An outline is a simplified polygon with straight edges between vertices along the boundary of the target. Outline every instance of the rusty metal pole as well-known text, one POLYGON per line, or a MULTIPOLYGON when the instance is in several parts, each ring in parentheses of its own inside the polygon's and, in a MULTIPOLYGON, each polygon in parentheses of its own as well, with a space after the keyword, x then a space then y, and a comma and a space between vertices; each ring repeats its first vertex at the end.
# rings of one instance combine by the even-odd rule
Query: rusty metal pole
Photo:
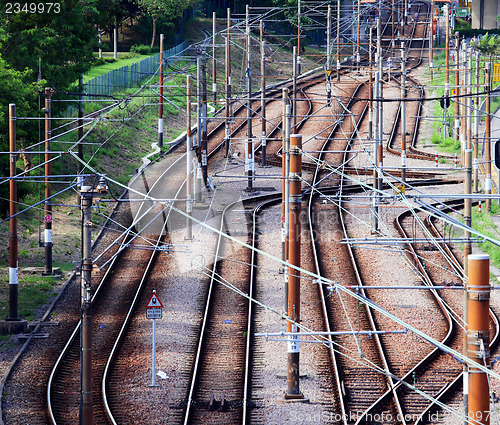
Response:
POLYGON ((80 411, 80 424, 85 425, 93 425, 92 382, 92 314, 91 293, 92 271, 91 240, 91 233, 92 223, 91 210, 93 195, 91 186, 81 186, 80 192, 83 226, 83 238, 82 243, 83 249, 83 253, 81 275, 81 329, 80 333, 81 345, 81 388, 80 411))
POLYGON ((266 125, 266 104, 265 100, 266 90, 266 81, 265 50, 265 40, 263 40, 263 22, 261 19, 260 23, 261 51, 261 122, 262 138, 261 142, 262 160, 262 166, 266 166, 266 153, 267 138, 266 125))
POLYGON ((230 108, 231 88, 231 74, 230 43, 230 7, 227 10, 227 24, 226 47, 225 67, 226 71, 226 98, 225 121, 225 156, 228 157, 229 155, 230 139, 230 120, 231 112, 230 108))
MULTIPOLYGON (((472 150, 466 149, 464 153, 465 159, 465 174, 464 191, 465 195, 470 195, 472 187, 472 150)), ((469 227, 471 226, 471 209, 472 203, 470 198, 466 196, 464 200, 464 224, 469 227)), ((468 258, 468 255, 472 253, 471 242, 469 241, 464 244, 464 258, 468 258)), ((465 238, 467 239, 471 237, 470 231, 465 231, 465 238)), ((465 275, 467 275, 468 262, 465 262, 464 269, 465 275)))
MULTIPOLYGON (((448 83, 449 85, 449 61, 450 27, 449 7, 446 3, 443 7, 444 9, 444 13, 446 21, 445 28, 446 33, 445 36, 445 84, 448 83)), ((449 94, 445 92, 445 97, 449 94)))
POLYGON ((293 46, 293 61, 292 68, 293 90, 293 98, 292 115, 293 123, 291 131, 294 135, 297 131, 297 117, 298 113, 297 108, 297 74, 298 62, 297 47, 293 46))
POLYGON ((195 147, 197 162, 196 166, 195 189, 195 194, 196 202, 202 202, 202 157, 201 144, 203 120, 202 117, 202 101, 201 103, 202 95, 202 65, 201 56, 199 53, 197 56, 197 142, 195 143, 195 147))
POLYGON ((186 93, 187 100, 186 104, 187 118, 186 141, 186 197, 187 201, 186 206, 186 211, 188 216, 186 219, 186 224, 187 230, 186 239, 190 240, 193 238, 192 233, 192 221, 190 217, 192 213, 192 152, 191 115, 191 79, 190 75, 187 75, 186 87, 187 91, 186 93))
POLYGON ((208 160, 207 156, 208 144, 208 110, 207 87, 206 57, 206 53, 207 52, 203 51, 202 56, 202 123, 201 144, 202 166, 202 173, 204 185, 208 188, 208 160))
MULTIPOLYGON (((474 362, 489 367, 490 345, 489 314, 490 295, 491 287, 489 281, 489 265, 490 257, 486 254, 468 255, 468 285, 467 289, 468 299, 467 308, 468 312, 467 343, 468 357, 474 362)), ((489 414, 490 398, 487 374, 474 366, 469 366, 468 380, 469 384, 468 415, 473 420, 468 423, 486 425, 490 424, 489 414)))
POLYGON ((302 142, 302 136, 298 134, 292 134, 290 138, 290 195, 289 240, 289 260, 290 266, 288 270, 288 291, 289 295, 288 304, 288 332, 297 334, 289 337, 288 348, 288 381, 287 392, 284 397, 287 399, 301 399, 304 397, 299 388, 299 356, 300 352, 298 328, 297 324, 300 323, 300 272, 291 266, 300 267, 301 224, 300 222, 301 200, 302 142))
POLYGON ((50 198, 51 196, 51 185, 50 181, 51 177, 51 103, 51 97, 53 92, 51 88, 45 88, 45 191, 44 214, 44 219, 45 225, 44 234, 45 266, 44 275, 52 275, 52 207, 50 198))
POLYGON ((327 102, 327 106, 331 106, 331 75, 332 71, 331 66, 331 7, 332 6, 328 5, 327 16, 327 31, 326 62, 326 82, 327 102))
MULTIPOLYGON (((462 158, 462 164, 464 164, 464 160, 463 153, 467 147, 467 111, 466 104, 469 97, 460 98, 460 135, 462 158)), ((459 59, 460 57, 459 69, 460 79, 460 94, 468 94, 467 91, 468 86, 466 81, 467 77, 467 58, 466 51, 463 44, 461 45, 459 59)))
POLYGON ((213 100, 215 104, 217 101, 217 79, 216 62, 217 64, 216 57, 216 12, 213 12, 213 37, 212 44, 213 42, 212 51, 213 60, 212 65, 212 82, 213 100))
POLYGON ((298 0, 298 15, 297 19, 298 25, 298 30, 297 35, 298 33, 297 44, 297 70, 296 68, 297 75, 301 75, 301 0, 298 0))
POLYGON ((160 58, 159 81, 159 107, 158 124, 158 128, 159 140, 158 145, 160 149, 163 147, 163 69, 164 64, 163 62, 164 40, 164 34, 160 34, 160 58))
POLYGON ((247 103, 247 138, 245 163, 248 179, 247 188, 248 192, 253 190, 253 173, 254 169, 253 152, 253 147, 252 116, 252 90, 251 83, 252 85, 251 75, 252 77, 251 68, 251 36, 249 22, 249 5, 247 5, 247 25, 246 29, 247 43, 246 68, 247 94, 248 98, 247 103))
POLYGON ((81 162, 78 164, 78 186, 83 185, 83 173, 85 168, 84 165, 83 137, 84 133, 84 128, 83 115, 84 111, 83 104, 83 92, 84 88, 83 79, 83 75, 84 74, 80 73, 79 80, 79 93, 80 91, 79 99, 78 122, 78 151, 77 155, 81 162))
MULTIPOLYGON (((460 64, 459 56, 460 54, 460 50, 458 46, 458 41, 456 38, 455 59, 454 63, 455 67, 454 77, 455 91, 456 96, 460 95, 460 74, 459 70, 460 64)), ((455 142, 459 140, 460 129, 459 106, 459 99, 458 97, 454 99, 454 125, 453 138, 455 142)), ((461 146, 461 152, 464 150, 461 146)))
MULTIPOLYGON (((465 156, 465 173, 464 192, 466 196, 471 193, 471 180, 472 150, 467 149, 464 154, 465 156)), ((464 224, 469 227, 471 226, 471 212, 472 200, 465 196, 464 203, 464 224)), ((468 385, 463 385, 463 395, 464 397, 463 402, 465 415, 467 416, 468 412, 468 385)), ((468 324, 468 308, 467 310, 468 296, 467 291, 464 292, 464 322, 468 324)), ((472 252, 471 242, 469 240, 464 243, 464 257, 466 260, 472 252)), ((464 261, 464 287, 466 287, 466 281, 465 277, 468 276, 468 261, 464 261)), ((464 338, 464 355, 467 356, 467 336, 465 333, 464 338)), ((463 366, 465 380, 468 376, 468 366, 465 362, 463 366)), ((466 230, 464 235, 466 239, 469 239, 471 235, 470 231, 466 230)), ((467 425, 467 420, 465 420, 463 425, 467 425)))
POLYGON ((434 9, 434 0, 432 0, 431 3, 430 23, 429 40, 429 65, 430 77, 430 81, 433 82, 433 51, 434 35, 433 30, 434 32, 434 15, 433 17, 434 9))
POLYGON ((369 48, 368 46, 369 52, 369 91, 369 139, 373 139, 373 86, 372 63, 372 52, 373 32, 373 28, 374 27, 370 26, 369 35, 369 48))
POLYGON ((469 46, 467 53, 468 60, 467 71, 467 79, 466 83, 467 87, 467 98, 466 102, 467 106, 466 111, 467 109, 467 149, 472 149, 472 115, 473 115, 472 96, 473 92, 472 91, 472 50, 469 46))
POLYGON ((357 29, 356 50, 356 67, 358 73, 360 70, 360 0, 358 0, 357 5, 357 29))
MULTIPOLYGON (((288 89, 284 88, 282 91, 282 194, 281 217, 281 224, 282 260, 287 262, 286 243, 286 236, 287 230, 285 230, 286 206, 286 200, 287 196, 286 192, 287 188, 286 181, 287 174, 286 165, 286 157, 287 123, 287 117, 288 95, 288 89)), ((287 311, 287 296, 285 296, 285 311, 287 311)), ((287 286, 285 286, 285 293, 287 293, 287 286)))
POLYGON ((9 224, 9 302, 9 313, 8 320, 19 320, 18 309, 18 245, 17 222, 17 195, 16 166, 17 157, 16 150, 16 104, 9 104, 9 140, 10 162, 10 174, 9 189, 10 193, 9 210, 10 217, 9 224))
POLYGON ((476 53, 475 87, 475 94, 474 117, 474 132, 473 155, 473 170, 474 174, 473 179, 473 192, 476 193, 478 192, 478 179, 479 175, 478 158, 478 143, 479 131, 480 115, 479 111, 480 105, 480 98, 479 94, 480 90, 479 84, 480 72, 479 74, 480 62, 480 55, 478 50, 476 53))
POLYGON ((401 44, 401 168, 401 179, 405 184, 406 180, 406 115, 405 117, 406 109, 406 104, 405 99, 406 95, 406 91, 405 84, 406 86, 405 53, 405 44, 403 41, 401 44))
POLYGON ((341 14, 340 1, 338 1, 337 4, 337 38, 336 59, 337 77, 337 81, 340 82, 340 20, 341 14))
POLYGON ((383 87, 384 79, 382 49, 382 35, 381 20, 380 17, 377 21, 377 46, 379 77, 379 86, 377 90, 377 96, 379 100, 378 105, 378 131, 379 133, 377 139, 377 166, 378 182, 377 187, 381 192, 382 190, 383 156, 383 140, 384 136, 383 107, 383 87))
MULTIPOLYGON (((491 76, 490 63, 486 63, 486 87, 487 95, 486 93, 485 130, 485 138, 484 142, 485 148, 485 167, 486 171, 485 182, 485 193, 489 195, 491 192, 491 123, 491 76)), ((491 199, 487 198, 486 201, 486 210, 489 211, 491 206, 491 199)))

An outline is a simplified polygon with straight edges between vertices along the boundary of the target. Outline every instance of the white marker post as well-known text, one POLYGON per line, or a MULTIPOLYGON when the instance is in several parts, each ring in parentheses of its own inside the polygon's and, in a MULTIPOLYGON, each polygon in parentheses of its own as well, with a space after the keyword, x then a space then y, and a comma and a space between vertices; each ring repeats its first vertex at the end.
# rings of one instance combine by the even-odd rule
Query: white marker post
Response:
POLYGON ((153 320, 152 353, 152 382, 150 387, 156 387, 160 386, 155 383, 156 367, 156 361, 155 357, 156 347, 156 319, 161 319, 163 306, 157 295, 154 289, 151 297, 146 307, 147 318, 153 320))

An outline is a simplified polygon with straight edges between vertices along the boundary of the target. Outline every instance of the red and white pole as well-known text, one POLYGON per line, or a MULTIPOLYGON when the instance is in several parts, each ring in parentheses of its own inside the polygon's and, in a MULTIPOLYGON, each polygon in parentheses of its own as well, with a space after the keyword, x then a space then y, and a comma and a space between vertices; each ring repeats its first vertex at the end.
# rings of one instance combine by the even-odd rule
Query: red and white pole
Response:
POLYGON ((457 154, 455 153, 454 163, 454 167, 457 168, 457 154))
POLYGON ((479 213, 481 213, 482 205, 481 201, 479 201, 478 210, 479 213))
POLYGON ((435 166, 438 167, 438 155, 439 154, 435 153, 435 166))

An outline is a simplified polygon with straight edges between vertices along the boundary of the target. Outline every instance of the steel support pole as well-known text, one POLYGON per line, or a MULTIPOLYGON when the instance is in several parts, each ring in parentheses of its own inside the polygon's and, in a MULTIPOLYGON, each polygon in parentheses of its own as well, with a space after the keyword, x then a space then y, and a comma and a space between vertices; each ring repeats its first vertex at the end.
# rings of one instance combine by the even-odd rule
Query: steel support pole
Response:
POLYGON ((187 231, 186 235, 186 239, 190 240, 193 238, 192 233, 192 221, 190 217, 192 213, 192 152, 191 116, 191 79, 190 75, 187 75, 186 87, 187 91, 187 102, 186 106, 187 118, 186 141, 186 197, 187 201, 186 206, 186 211, 188 216, 186 219, 186 227, 187 231))
POLYGON ((405 45, 403 41, 401 44, 401 104, 401 171, 401 180, 406 184, 406 115, 406 104, 405 100, 406 94, 406 80, 405 59, 406 61, 405 52, 405 45))
POLYGON ((292 76, 293 82, 293 99, 292 114, 293 124, 291 130, 292 135, 297 133, 297 117, 298 113, 297 108, 297 70, 298 64, 297 60, 298 58, 297 51, 297 47, 293 46, 293 51, 292 76))
POLYGON ((215 104, 217 101, 217 78, 216 63, 217 65, 216 56, 216 21, 217 17, 216 16, 216 12, 213 12, 213 27, 212 32, 213 30, 212 49, 212 58, 213 56, 212 63, 212 84, 213 100, 215 104))
POLYGON ((208 160, 207 156, 208 142, 208 110, 207 83, 206 60, 206 53, 207 52, 203 51, 202 56, 202 123, 201 144, 202 166, 203 183, 208 189, 208 160))
MULTIPOLYGON (((455 57, 454 65, 455 65, 454 79, 455 89, 454 88, 456 97, 461 94, 460 87, 460 75, 459 69, 460 65, 459 54, 460 56, 460 51, 458 47, 458 40, 456 40, 455 57)), ((459 99, 455 97, 454 102, 454 125, 453 138, 455 142, 459 140, 460 129, 459 108, 459 99)), ((462 140, 460 140, 461 146, 461 152, 463 151, 462 140)))
POLYGON ((17 181, 15 180, 16 172, 16 163, 17 159, 16 148, 16 104, 9 104, 9 140, 10 162, 9 166, 10 170, 9 193, 10 193, 9 208, 10 219, 9 222, 9 311, 8 320, 19 320, 18 307, 18 245, 17 222, 17 181))
MULTIPOLYGON (((78 122, 78 157, 81 161, 78 166, 78 173, 83 174, 84 170, 83 159, 84 161, 83 142, 83 137, 84 133, 83 128, 84 124, 83 119, 83 111, 84 113, 83 106, 83 75, 81 72, 79 79, 79 93, 80 91, 79 99, 78 122)), ((78 176, 78 186, 83 185, 83 176, 78 176)))
POLYGON ((473 170, 474 174, 473 179, 473 189, 474 193, 478 193, 478 179, 479 175, 478 158, 478 146, 480 115, 480 100, 479 91, 480 93, 479 80, 480 56, 479 52, 476 52, 476 60, 475 83, 475 96, 474 119, 474 132, 473 155, 473 170))
POLYGON ((358 73, 360 70, 360 0, 358 0, 357 5, 357 27, 356 48, 356 67, 358 73))
MULTIPOLYGON (((491 74, 490 63, 486 63, 486 87, 487 95, 486 93, 485 128, 485 138, 484 142, 485 148, 485 167, 486 171, 485 182, 485 194, 491 194, 491 125, 491 74)), ((489 211, 491 207, 491 199, 486 199, 486 210, 489 211)))
POLYGON ((230 122, 231 110, 230 106, 231 90, 231 77, 230 40, 230 10, 228 7, 227 12, 227 23, 226 46, 225 68, 226 70, 226 98, 225 121, 225 156, 228 157, 229 155, 230 139, 230 122))
POLYGON ((434 0, 432 0, 431 3, 430 23, 429 40, 429 64, 430 78, 431 84, 433 81, 433 53, 434 33, 433 35, 434 27, 434 0))
POLYGON ((290 266, 288 270, 288 291, 289 295, 288 304, 288 331, 297 334, 289 336, 288 349, 288 380, 287 392, 284 398, 291 399, 301 399, 304 395, 300 392, 299 383, 299 361, 300 349, 298 329, 297 324, 300 323, 300 272, 291 266, 300 268, 301 228, 300 218, 301 204, 302 136, 298 134, 293 134, 290 138, 290 206, 289 231, 289 260, 290 266))
POLYGON ((336 57, 337 77, 337 81, 340 82, 340 22, 341 14, 340 1, 337 1, 337 36, 336 57))
POLYGON ((368 48, 369 52, 369 106, 369 139, 373 139, 373 86, 372 63, 372 54, 373 32, 373 28, 374 27, 370 26, 369 33, 369 44, 368 48))
POLYGON ((164 40, 164 34, 160 34, 160 58, 159 81, 159 105, 158 126, 158 130, 159 140, 158 145, 160 149, 163 147, 163 69, 164 65, 163 62, 164 40))
MULTIPOLYGON (((286 242, 286 236, 287 230, 285 230, 285 213, 286 191, 286 159, 287 121, 288 90, 289 89, 285 88, 282 91, 282 161, 282 194, 281 217, 281 229, 282 255, 282 259, 285 263, 287 261, 286 242)), ((287 311, 287 298, 285 295, 285 307, 284 311, 287 311)), ((287 286, 285 286, 285 293, 287 293, 287 286)))
MULTIPOLYGON (((460 105, 460 137, 462 157, 462 164, 464 164, 464 160, 463 153, 467 146, 467 110, 466 105, 468 97, 459 99, 460 105)), ((467 65, 466 59, 467 61, 466 51, 463 44, 461 45, 459 58, 460 59, 459 68, 460 94, 467 94, 467 81, 466 83, 467 75, 466 71, 467 65)))
MULTIPOLYGON (((464 191, 465 195, 470 195, 472 187, 472 150, 466 149, 464 153, 465 159, 465 174, 464 191)), ((469 227, 471 226, 471 209, 472 203, 470 197, 465 196, 464 201, 464 224, 469 227)), ((468 258, 468 255, 472 253, 471 242, 469 241, 464 244, 464 258, 468 258)), ((467 275, 468 262, 465 262, 464 269, 465 275, 467 275)), ((465 231, 465 238, 470 238, 471 236, 470 231, 465 231)))
POLYGON ((113 33, 114 31, 113 43, 114 59, 118 59, 117 55, 118 49, 118 29, 117 20, 115 16, 114 24, 114 28, 113 33))
MULTIPOLYGON (((491 287, 489 281, 489 265, 490 257, 486 254, 468 255, 468 285, 467 290, 468 300, 467 307, 468 311, 467 342, 468 357, 474 362, 489 367, 490 347, 489 313, 490 295, 491 287)), ((468 423, 486 425, 490 425, 490 395, 487 374, 474 366, 469 366, 468 379, 469 386, 468 409, 468 414, 471 419, 468 423)))
MULTIPOLYGON (((446 3, 443 7, 445 17, 446 21, 445 32, 446 30, 445 38, 446 42, 445 43, 445 84, 450 82, 449 81, 449 55, 450 33, 450 27, 449 8, 447 4, 446 3)), ((447 93, 445 93, 446 97, 447 93)))
POLYGON ((379 100, 378 105, 378 119, 379 121, 378 126, 377 149, 377 180, 378 182, 377 187, 379 191, 382 191, 382 180, 383 158, 383 138, 384 134, 383 117, 383 83, 384 79, 383 64, 381 40, 382 36, 381 19, 377 18, 377 48, 378 58, 379 80, 378 78, 379 86, 376 93, 379 100))
MULTIPOLYGON (((254 169, 253 152, 253 145, 252 118, 252 90, 251 86, 252 82, 251 77, 252 76, 251 69, 251 34, 247 18, 247 25, 246 32, 247 40, 246 71, 247 93, 248 98, 247 103, 247 133, 246 156, 245 164, 248 178, 247 188, 248 192, 253 190, 253 173, 254 169)), ((249 7, 247 4, 247 17, 249 13, 249 7)))
POLYGON ((296 67, 297 65, 296 71, 297 75, 301 75, 301 0, 298 0, 298 11, 297 20, 298 24, 297 35, 298 33, 297 40, 297 58, 296 67))
POLYGON ((203 129, 202 116, 203 116, 202 107, 202 59, 200 53, 197 56, 197 141, 195 144, 196 157, 197 157, 195 190, 196 202, 202 202, 202 150, 201 141, 203 129))
MULTIPOLYGON (((465 165, 466 169, 465 172, 464 193, 467 195, 471 193, 471 177, 472 171, 471 167, 472 163, 472 150, 467 149, 464 154, 465 156, 465 165)), ((466 196, 464 200, 464 225, 471 227, 471 208, 472 204, 471 199, 466 196)), ((468 385, 463 385, 463 396, 464 412, 466 416, 468 413, 468 385)), ((467 291, 464 292, 464 322, 468 324, 468 307, 467 309, 468 298, 467 291)), ((466 260, 472 252, 471 242, 469 241, 464 243, 464 257, 466 260)), ((464 287, 468 286, 467 285, 465 277, 468 276, 468 261, 464 261, 464 287)), ((468 366, 465 362, 463 366, 465 380, 468 376, 468 366)), ((465 333, 464 338, 464 355, 467 355, 467 339, 465 333)), ((470 239, 471 235, 470 231, 465 231, 464 237, 470 239)), ((465 420, 463 425, 467 425, 467 420, 465 420)))
POLYGON ((467 122, 467 149, 472 149, 472 114, 473 116, 472 102, 472 52, 471 48, 468 48, 467 55, 468 60, 467 69, 467 81, 466 79, 467 91, 466 106, 467 116, 466 120, 467 122))
POLYGON ((81 391, 80 414, 80 424, 85 425, 93 425, 92 382, 92 313, 91 296, 92 268, 91 245, 91 233, 92 223, 91 210, 93 195, 91 186, 82 186, 80 189, 80 194, 83 224, 83 238, 82 242, 83 250, 83 254, 81 272, 81 330, 80 334, 81 346, 81 391))
POLYGON ((327 106, 331 106, 331 75, 332 71, 331 66, 331 7, 332 6, 328 5, 327 16, 327 35, 326 58, 326 82, 327 106))
POLYGON ((52 207, 50 199, 51 195, 51 185, 50 181, 51 177, 51 132, 51 97, 53 92, 51 88, 45 88, 45 191, 44 214, 44 220, 45 224, 44 233, 45 265, 44 275, 52 275, 52 216, 52 207))
POLYGON ((265 99, 266 91, 266 75, 265 56, 265 42, 263 39, 263 21, 260 21, 261 37, 261 123, 262 137, 261 142, 262 162, 262 166, 266 166, 266 147, 267 143, 266 138, 267 138, 266 123, 266 103, 265 99))
POLYGON ((101 29, 98 25, 98 42, 99 46, 98 55, 99 58, 102 58, 102 38, 101 29))

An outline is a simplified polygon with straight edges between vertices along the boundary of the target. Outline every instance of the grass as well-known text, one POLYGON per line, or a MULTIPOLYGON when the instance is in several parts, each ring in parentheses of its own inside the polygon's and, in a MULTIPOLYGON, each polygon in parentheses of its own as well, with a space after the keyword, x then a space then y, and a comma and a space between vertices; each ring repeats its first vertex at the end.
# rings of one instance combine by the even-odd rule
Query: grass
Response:
MULTIPOLYGON (((31 275, 24 276, 20 274, 19 281, 19 292, 18 290, 19 302, 18 307, 20 316, 29 322, 36 319, 36 311, 41 306, 46 304, 55 294, 54 288, 58 282, 54 277, 50 277, 31 275)), ((8 277, 2 277, 2 283, 0 290, 0 315, 6 317, 8 313, 8 299, 9 301, 8 277)))
POLYGON ((128 53, 124 53, 118 54, 118 60, 111 62, 107 62, 101 65, 96 66, 92 68, 89 72, 84 75, 83 82, 85 83, 92 79, 105 74, 113 70, 118 69, 122 67, 129 66, 146 58, 150 55, 141 55, 132 53, 128 53))
MULTIPOLYGON (((472 227, 485 235, 495 239, 500 239, 500 233, 497 227, 492 221, 491 216, 500 213, 500 207, 497 202, 491 202, 491 208, 490 212, 484 211, 484 204, 483 207, 483 212, 479 213, 477 207, 472 208, 472 227)), ((500 249, 495 245, 487 241, 477 245, 481 250, 490 255, 490 261, 495 267, 500 268, 500 249)))

